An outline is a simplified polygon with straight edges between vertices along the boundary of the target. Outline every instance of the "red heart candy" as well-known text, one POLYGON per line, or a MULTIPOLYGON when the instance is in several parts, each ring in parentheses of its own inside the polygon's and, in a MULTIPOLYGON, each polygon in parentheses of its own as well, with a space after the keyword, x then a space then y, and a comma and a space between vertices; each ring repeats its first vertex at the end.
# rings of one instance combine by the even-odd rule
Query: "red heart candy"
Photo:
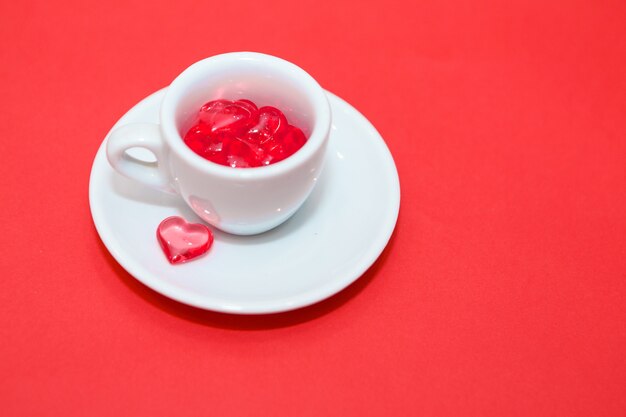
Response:
POLYGON ((190 129, 183 140, 195 153, 204 158, 223 165, 229 165, 228 160, 230 143, 237 138, 229 132, 219 132, 211 133, 207 125, 199 124, 190 129))
MULTIPOLYGON (((227 144, 229 145, 225 148, 226 158, 226 165, 236 168, 243 168, 256 167, 261 165, 256 152, 257 151, 256 147, 248 142, 243 140, 240 138, 235 138, 227 144)), ((210 159, 215 162, 215 159, 210 159)))
POLYGON ((273 138, 282 134, 288 126, 288 122, 284 114, 277 108, 269 106, 265 106, 258 109, 258 120, 256 124, 252 125, 245 135, 246 140, 256 144, 260 145, 273 138))
POLYGON ((198 113, 198 123, 189 129, 183 140, 196 154, 210 161, 235 168, 246 168, 263 166, 278 162, 290 156, 302 147, 306 141, 304 133, 298 128, 289 124, 284 114, 277 108, 270 106, 266 106, 259 108, 250 100, 242 99, 234 101, 222 99, 218 99, 205 103, 198 113))
POLYGON ((283 145, 287 151, 290 155, 294 153, 302 147, 306 142, 306 138, 303 132, 298 128, 292 125, 289 125, 282 137, 283 145))
POLYGON ((157 238, 162 249, 171 264, 183 263, 193 259, 207 252, 213 243, 213 235, 209 228, 203 224, 189 223, 183 218, 176 216, 172 216, 167 218, 160 223, 157 229, 157 238))
POLYGON ((208 151, 216 151, 215 147, 208 143, 206 139, 211 134, 211 130, 209 126, 205 124, 197 124, 192 127, 187 133, 184 138, 184 141, 187 145, 190 148, 196 153, 202 156, 208 151))
POLYGON ((201 123, 207 125, 212 132, 227 132, 232 134, 236 134, 255 124, 256 123, 257 109, 255 104, 248 100, 240 100, 236 101, 222 99, 211 101, 203 105, 198 115, 201 123))

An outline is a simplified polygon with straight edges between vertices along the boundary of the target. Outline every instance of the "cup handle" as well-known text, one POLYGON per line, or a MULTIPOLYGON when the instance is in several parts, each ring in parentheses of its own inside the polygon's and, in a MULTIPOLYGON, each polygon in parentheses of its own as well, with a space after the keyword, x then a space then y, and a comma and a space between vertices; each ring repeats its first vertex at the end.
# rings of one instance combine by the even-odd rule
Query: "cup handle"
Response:
POLYGON ((177 193, 173 187, 168 167, 168 152, 158 124, 146 123, 137 123, 122 126, 112 131, 107 141, 106 150, 107 158, 111 166, 122 175, 155 189, 169 193, 177 193), (156 158, 157 162, 145 162, 132 157, 125 152, 134 147, 144 148, 152 152, 156 158))

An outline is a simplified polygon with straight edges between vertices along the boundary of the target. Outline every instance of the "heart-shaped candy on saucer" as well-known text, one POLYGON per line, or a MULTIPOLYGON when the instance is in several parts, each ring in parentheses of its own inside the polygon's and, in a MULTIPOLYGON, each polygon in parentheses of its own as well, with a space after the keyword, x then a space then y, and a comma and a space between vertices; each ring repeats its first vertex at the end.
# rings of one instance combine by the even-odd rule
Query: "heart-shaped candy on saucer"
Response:
POLYGON ((157 229, 157 238, 162 249, 171 264, 184 263, 200 256, 207 252, 213 243, 213 235, 209 228, 203 224, 189 223, 183 218, 176 216, 172 216, 167 218, 160 223, 157 229))

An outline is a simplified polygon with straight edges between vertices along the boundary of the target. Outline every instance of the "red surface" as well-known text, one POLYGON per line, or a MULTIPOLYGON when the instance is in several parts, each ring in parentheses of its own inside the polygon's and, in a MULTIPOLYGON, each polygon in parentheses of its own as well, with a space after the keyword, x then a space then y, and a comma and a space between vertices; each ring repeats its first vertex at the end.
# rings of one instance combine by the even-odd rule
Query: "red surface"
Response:
POLYGON ((0 173, 2 177, 0 328, 0 408, 3 416, 50 415, 195 416, 199 415, 338 416, 422 415, 443 416, 624 416, 626 409, 626 4, 622 1, 487 1, 321 2, 202 1, 20 2, 0 2, 0 173), (88 178, 93 157, 107 131, 126 110, 148 94, 164 86, 189 64, 208 55, 235 50, 254 50, 278 55, 301 65, 325 86, 360 109, 380 131, 396 159, 402 185, 402 207, 395 235, 380 260, 355 285, 331 299, 300 311, 268 317, 237 317, 201 311, 172 302, 141 285, 118 266, 100 242, 91 221, 88 203, 88 178))

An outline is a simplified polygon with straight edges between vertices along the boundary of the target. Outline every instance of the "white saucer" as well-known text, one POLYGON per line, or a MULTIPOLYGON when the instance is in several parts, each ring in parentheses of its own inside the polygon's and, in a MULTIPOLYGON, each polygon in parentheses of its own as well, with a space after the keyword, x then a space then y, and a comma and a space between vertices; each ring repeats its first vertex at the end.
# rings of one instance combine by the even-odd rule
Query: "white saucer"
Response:
MULTIPOLYGON (((338 292, 359 278, 376 260, 386 245, 396 224, 400 198, 399 178, 391 154, 375 128, 356 109, 329 92, 333 121, 326 166, 313 193, 300 210, 287 222, 275 229, 260 235, 243 237, 216 231, 214 244, 208 254, 191 262, 172 266, 168 263, 157 242, 156 231, 158 224, 168 216, 179 215, 193 222, 201 222, 178 197, 150 190, 117 174, 107 163, 104 140, 94 160, 90 180, 90 203, 92 216, 99 235, 115 259, 134 277, 150 288, 177 301, 204 309, 230 313, 247 314, 271 313, 291 310, 318 302, 338 292)), ((164 94, 164 88, 141 101, 119 120, 115 126, 135 122, 158 122, 158 109, 164 94)))

